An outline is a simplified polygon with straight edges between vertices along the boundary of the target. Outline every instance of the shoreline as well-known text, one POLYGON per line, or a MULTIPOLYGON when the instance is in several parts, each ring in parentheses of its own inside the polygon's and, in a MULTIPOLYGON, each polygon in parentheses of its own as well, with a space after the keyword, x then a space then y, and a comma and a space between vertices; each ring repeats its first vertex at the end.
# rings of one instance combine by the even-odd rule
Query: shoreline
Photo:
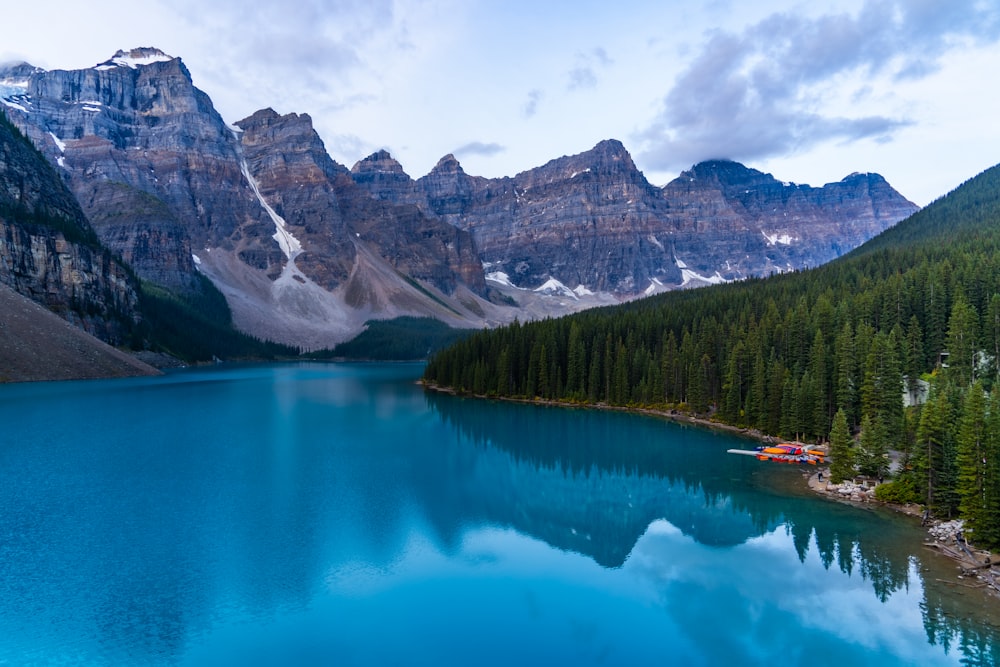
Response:
MULTIPOLYGON (((1000 601, 1000 582, 992 570, 1000 565, 1000 558, 989 552, 956 540, 956 535, 961 535, 961 522, 930 519, 926 524, 927 539, 923 545, 958 564, 955 584, 970 588, 982 589, 993 600, 1000 601), (971 585, 963 581, 972 576, 980 583, 971 585)), ((779 441, 775 437, 756 430, 721 423, 673 410, 577 403, 557 400, 495 397, 457 392, 453 389, 427 383, 420 380, 419 384, 427 390, 458 396, 557 407, 619 411, 658 417, 673 421, 726 432, 753 439, 766 444, 779 441)), ((874 487, 850 482, 834 485, 829 481, 829 466, 825 465, 814 472, 810 469, 802 472, 807 488, 825 499, 858 507, 877 505, 923 522, 923 506, 915 504, 900 505, 874 499, 874 487), (825 479, 818 479, 821 473, 825 479)))
POLYGON ((1000 565, 1000 558, 987 550, 977 548, 962 538, 962 521, 956 520, 928 519, 925 524, 923 505, 888 503, 874 499, 874 487, 863 487, 850 482, 835 485, 828 481, 828 466, 813 473, 804 475, 808 488, 824 498, 858 507, 876 505, 921 521, 921 526, 926 528, 927 538, 922 544, 957 564, 956 582, 950 582, 964 587, 981 589, 994 600, 1000 600, 1000 582, 993 570, 1000 565), (967 578, 974 578, 979 584, 964 583, 967 578), (825 474, 824 480, 819 479, 820 474, 825 474))

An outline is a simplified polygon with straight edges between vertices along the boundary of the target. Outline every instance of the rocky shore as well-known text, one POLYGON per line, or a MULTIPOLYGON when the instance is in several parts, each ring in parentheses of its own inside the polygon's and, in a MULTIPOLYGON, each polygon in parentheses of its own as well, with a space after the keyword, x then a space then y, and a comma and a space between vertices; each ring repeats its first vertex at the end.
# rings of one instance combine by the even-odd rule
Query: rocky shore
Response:
POLYGON ((823 468, 807 476, 809 489, 834 500, 855 504, 877 504, 920 519, 921 523, 928 531, 924 545, 955 561, 957 565, 956 583, 964 587, 982 589, 993 596, 1000 597, 1000 558, 988 551, 979 549, 967 541, 963 520, 941 520, 926 517, 922 506, 914 504, 900 505, 884 503, 875 499, 876 482, 858 478, 837 484, 830 483, 828 468, 823 468))

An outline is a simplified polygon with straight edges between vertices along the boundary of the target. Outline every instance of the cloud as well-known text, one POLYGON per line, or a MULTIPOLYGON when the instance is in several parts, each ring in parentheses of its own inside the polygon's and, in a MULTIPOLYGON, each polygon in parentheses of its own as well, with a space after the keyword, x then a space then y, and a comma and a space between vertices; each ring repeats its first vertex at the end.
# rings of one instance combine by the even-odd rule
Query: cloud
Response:
POLYGON ((538 106, 543 96, 542 90, 534 89, 529 92, 526 101, 522 108, 522 112, 525 118, 532 118, 537 112, 538 106))
MULTIPOLYGON (((856 77, 891 82, 924 78, 937 69, 944 53, 969 43, 991 43, 1000 38, 1000 9, 989 3, 966 0, 943 3, 932 0, 868 0, 855 15, 843 13, 812 17, 789 13, 774 14, 738 33, 715 31, 708 35, 706 42, 663 99, 661 112, 639 136, 641 158, 654 169, 675 170, 708 158, 725 158, 750 161, 796 152, 826 141, 852 142, 861 140, 890 141, 898 130, 913 123, 907 118, 889 114, 849 116, 824 111, 832 107, 839 84, 856 77)), ((865 98, 872 91, 862 88, 865 98)))
POLYGON ((597 76, 592 68, 584 66, 579 66, 570 70, 568 74, 569 77, 568 90, 577 90, 587 88, 594 88, 597 84, 597 76))
POLYGON ((196 0, 174 0, 165 4, 185 29, 185 42, 198 44, 193 50, 201 56, 195 74, 236 95, 240 90, 245 97, 271 99, 277 104, 290 95, 293 103, 322 97, 336 98, 348 90, 355 90, 351 82, 361 82, 368 90, 376 86, 380 76, 378 56, 386 52, 401 52, 411 48, 406 22, 391 0, 289 0, 283 4, 267 0, 216 0, 210 4, 196 0), (244 17, 245 29, 233 21, 236 16, 244 17), (289 91, 289 81, 296 85, 289 91))
POLYGON ((476 141, 462 145, 451 152, 455 155, 476 155, 488 157, 496 155, 505 151, 506 149, 503 145, 496 143, 487 143, 476 141))
POLYGON ((598 83, 597 69, 607 67, 614 63, 603 48, 597 47, 588 52, 577 54, 575 66, 569 70, 568 75, 569 81, 567 86, 570 91, 595 88, 598 83))

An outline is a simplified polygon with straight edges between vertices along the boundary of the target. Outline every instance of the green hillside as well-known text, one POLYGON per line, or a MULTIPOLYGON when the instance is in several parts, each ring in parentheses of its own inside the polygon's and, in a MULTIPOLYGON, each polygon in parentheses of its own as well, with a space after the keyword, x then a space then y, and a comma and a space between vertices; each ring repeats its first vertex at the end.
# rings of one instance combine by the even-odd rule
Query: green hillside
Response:
POLYGON ((680 410, 787 438, 825 442, 836 424, 834 477, 852 474, 885 475, 888 449, 904 451, 904 473, 881 490, 897 499, 926 502, 937 514, 966 517, 980 544, 1000 546, 1000 351, 1000 166, 973 178, 943 198, 843 258, 815 270, 690 291, 670 293, 613 308, 478 333, 434 356, 426 368, 425 381, 474 394, 680 410), (923 407, 904 408, 904 388, 920 397, 921 378, 930 383, 930 393, 923 407))

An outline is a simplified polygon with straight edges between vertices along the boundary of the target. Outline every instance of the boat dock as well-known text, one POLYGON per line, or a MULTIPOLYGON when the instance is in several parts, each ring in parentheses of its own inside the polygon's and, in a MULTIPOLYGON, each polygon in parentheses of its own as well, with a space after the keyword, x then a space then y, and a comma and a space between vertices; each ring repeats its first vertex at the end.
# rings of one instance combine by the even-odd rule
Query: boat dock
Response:
POLYGON ((762 461, 774 461, 788 463, 805 463, 811 465, 816 465, 824 462, 824 454, 815 450, 803 451, 801 453, 777 452, 766 451, 765 448, 753 450, 729 449, 726 453, 753 456, 762 461))

